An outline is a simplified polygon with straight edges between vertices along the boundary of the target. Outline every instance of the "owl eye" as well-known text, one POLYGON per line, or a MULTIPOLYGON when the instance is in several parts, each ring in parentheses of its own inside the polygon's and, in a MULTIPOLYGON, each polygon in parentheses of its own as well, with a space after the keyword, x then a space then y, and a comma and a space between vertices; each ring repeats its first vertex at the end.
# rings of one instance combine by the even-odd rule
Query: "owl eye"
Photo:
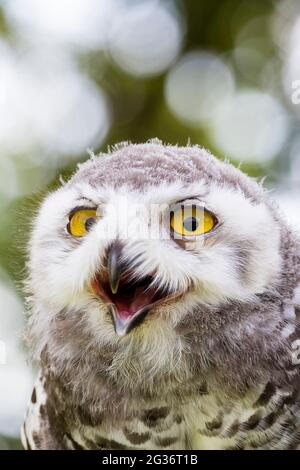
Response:
POLYGON ((67 229, 70 234, 75 237, 82 237, 86 235, 96 221, 97 217, 97 213, 96 209, 78 209, 70 214, 69 218, 69 222, 67 226, 67 229))
POLYGON ((171 213, 170 224, 172 233, 173 231, 176 238, 176 234, 181 237, 188 236, 196 236, 201 235, 208 232, 212 230, 216 224, 216 220, 214 216, 208 211, 202 207, 194 205, 188 206, 182 206, 171 213))

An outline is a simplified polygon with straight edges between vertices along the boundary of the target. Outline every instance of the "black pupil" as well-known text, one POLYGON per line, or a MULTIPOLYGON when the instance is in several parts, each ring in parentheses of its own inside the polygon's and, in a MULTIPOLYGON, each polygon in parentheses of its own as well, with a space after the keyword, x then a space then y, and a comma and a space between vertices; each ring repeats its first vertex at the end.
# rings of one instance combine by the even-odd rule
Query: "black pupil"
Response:
POLYGON ((189 217, 184 220, 184 228, 189 231, 195 231, 198 227, 199 223, 197 219, 194 217, 189 217))
POLYGON ((87 231, 91 228, 95 221, 95 219, 91 217, 87 219, 85 223, 85 228, 87 231))

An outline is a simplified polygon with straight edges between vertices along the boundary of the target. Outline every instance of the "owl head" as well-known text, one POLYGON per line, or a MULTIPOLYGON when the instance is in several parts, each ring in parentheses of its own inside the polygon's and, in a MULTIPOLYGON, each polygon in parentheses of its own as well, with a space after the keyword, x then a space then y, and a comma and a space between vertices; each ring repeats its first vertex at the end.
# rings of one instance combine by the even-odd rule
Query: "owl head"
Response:
POLYGON ((168 345, 182 341, 178 328, 184 324, 208 339, 224 333, 230 322, 238 319, 237 306, 256 302, 262 296, 276 291, 281 281, 284 262, 283 247, 286 228, 262 186, 228 163, 220 161, 198 146, 181 147, 164 145, 155 139, 144 144, 120 144, 107 154, 92 157, 82 165, 68 182, 48 196, 41 206, 35 222, 30 245, 29 274, 28 284, 33 308, 32 320, 41 344, 49 343, 51 331, 60 337, 61 354, 71 354, 70 349, 63 348, 72 332, 77 331, 77 340, 72 342, 72 354, 80 354, 83 346, 128 348, 138 342, 140 350, 154 344, 153 356, 168 345), (65 330, 56 326, 62 317, 65 330))

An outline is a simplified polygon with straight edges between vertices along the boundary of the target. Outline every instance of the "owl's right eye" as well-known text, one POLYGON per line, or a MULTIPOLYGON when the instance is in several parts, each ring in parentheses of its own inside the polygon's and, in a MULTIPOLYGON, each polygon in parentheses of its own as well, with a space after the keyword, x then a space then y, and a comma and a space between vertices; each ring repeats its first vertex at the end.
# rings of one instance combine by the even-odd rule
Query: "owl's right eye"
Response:
POLYGON ((67 226, 67 229, 70 234, 75 237, 82 237, 86 235, 90 229, 97 219, 97 209, 78 209, 70 214, 69 218, 69 222, 67 226))

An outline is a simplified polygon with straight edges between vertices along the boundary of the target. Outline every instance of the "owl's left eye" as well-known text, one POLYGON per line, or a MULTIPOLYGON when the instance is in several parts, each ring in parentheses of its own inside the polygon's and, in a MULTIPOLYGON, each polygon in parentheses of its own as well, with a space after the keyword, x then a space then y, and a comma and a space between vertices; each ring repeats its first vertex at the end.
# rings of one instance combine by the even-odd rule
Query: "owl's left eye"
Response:
POLYGON ((95 222, 97 218, 97 209, 78 209, 70 214, 69 218, 69 222, 67 226, 67 229, 70 234, 75 237, 82 237, 86 235, 92 226, 95 222))
POLYGON ((206 233, 212 230, 216 224, 216 218, 208 211, 205 208, 194 205, 186 206, 182 205, 174 211, 171 214, 170 222, 171 230, 175 235, 179 235, 181 237, 188 237, 201 235, 206 233))

